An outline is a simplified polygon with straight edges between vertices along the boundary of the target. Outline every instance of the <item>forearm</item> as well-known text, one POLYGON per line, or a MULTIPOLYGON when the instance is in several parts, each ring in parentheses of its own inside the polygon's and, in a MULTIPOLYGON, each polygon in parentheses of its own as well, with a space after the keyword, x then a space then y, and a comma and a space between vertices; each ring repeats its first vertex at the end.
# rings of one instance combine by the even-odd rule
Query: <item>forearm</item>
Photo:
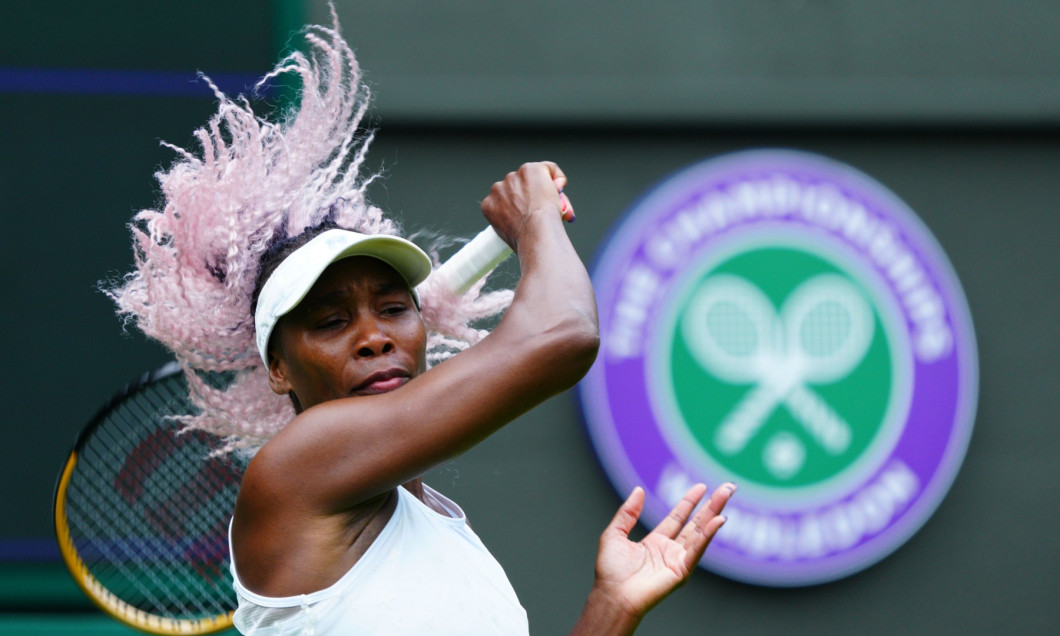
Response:
POLYGON ((517 246, 521 270, 521 276, 512 305, 498 329, 499 335, 512 333, 540 337, 544 343, 542 355, 563 357, 554 362, 553 372, 569 373, 564 389, 578 381, 594 361, 599 343, 598 318, 595 297, 588 274, 582 261, 572 245, 558 216, 545 212, 528 219, 517 246))
POLYGON ((587 272, 580 258, 572 246, 563 223, 563 205, 569 215, 574 213, 568 201, 556 191, 566 185, 566 178, 558 166, 550 162, 527 163, 491 186, 490 194, 482 202, 482 211, 495 230, 517 253, 521 269, 521 278, 517 286, 513 303, 495 333, 511 332, 517 340, 522 333, 532 337, 543 331, 569 332, 576 341, 588 334, 594 355, 598 332, 595 299, 587 272))

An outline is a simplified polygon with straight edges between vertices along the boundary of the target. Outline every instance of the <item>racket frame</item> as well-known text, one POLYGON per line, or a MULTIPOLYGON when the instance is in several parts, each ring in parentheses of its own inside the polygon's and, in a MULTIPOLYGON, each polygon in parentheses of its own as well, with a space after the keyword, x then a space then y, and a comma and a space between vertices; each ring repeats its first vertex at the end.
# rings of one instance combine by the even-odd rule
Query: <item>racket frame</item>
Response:
POLYGON ((96 606, 119 622, 148 633, 161 635, 190 634, 202 635, 215 633, 232 627, 234 609, 222 614, 194 619, 184 619, 161 616, 147 612, 124 601, 109 590, 96 578, 78 553, 69 529, 65 505, 67 490, 77 465, 80 451, 113 409, 123 402, 132 394, 149 385, 166 379, 182 372, 178 362, 172 361, 156 369, 145 373, 128 384, 108 401, 79 432, 71 451, 57 481, 53 503, 53 516, 57 542, 62 559, 77 585, 96 606))

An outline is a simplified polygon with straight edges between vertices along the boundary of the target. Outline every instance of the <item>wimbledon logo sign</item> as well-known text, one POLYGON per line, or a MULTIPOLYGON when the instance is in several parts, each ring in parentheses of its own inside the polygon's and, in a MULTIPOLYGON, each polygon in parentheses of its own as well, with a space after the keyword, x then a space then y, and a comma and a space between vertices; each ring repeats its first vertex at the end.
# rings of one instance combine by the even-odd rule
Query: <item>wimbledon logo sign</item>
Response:
POLYGON ((734 480, 741 489, 727 510, 729 521, 716 538, 702 565, 741 582, 782 586, 809 585, 837 579, 872 565, 902 545, 932 515, 955 477, 969 442, 976 406, 978 374, 974 335, 964 295, 947 259, 929 231, 908 207, 882 186, 854 169, 814 155, 789 151, 751 151, 706 161, 669 178, 639 201, 606 244, 592 274, 600 305, 602 346, 600 358, 578 390, 595 449, 615 487, 624 492, 643 484, 648 492, 644 521, 656 524, 692 483, 734 480))

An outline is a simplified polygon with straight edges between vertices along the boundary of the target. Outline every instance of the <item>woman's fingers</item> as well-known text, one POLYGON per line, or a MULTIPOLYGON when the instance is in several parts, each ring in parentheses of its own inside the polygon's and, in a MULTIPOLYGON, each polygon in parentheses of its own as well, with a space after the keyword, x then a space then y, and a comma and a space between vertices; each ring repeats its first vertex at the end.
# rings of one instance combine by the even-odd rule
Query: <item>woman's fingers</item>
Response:
POLYGON ((692 518, 681 530, 676 540, 685 547, 689 564, 693 564, 699 561, 713 537, 726 520, 721 514, 730 497, 735 493, 736 485, 730 482, 722 485, 711 495, 710 499, 692 518))
POLYGON ((685 525, 692 512, 699 503, 707 489, 706 485, 700 483, 695 485, 687 491, 683 498, 656 527, 653 531, 671 539, 675 538, 685 525))
POLYGON ((558 190, 562 191, 567 186, 567 178, 556 162, 546 161, 541 162, 548 170, 558 190))
POLYGON ((526 164, 527 167, 538 165, 543 166, 548 172, 559 195, 561 216, 564 221, 569 223, 575 221, 575 215, 573 207, 568 197, 564 194, 564 190, 568 183, 568 179, 560 167, 556 163, 549 161, 543 161, 538 164, 526 164))
POLYGON ((482 212, 501 237, 514 249, 519 242, 525 216, 536 211, 551 211, 553 205, 558 207, 563 220, 570 222, 574 220, 575 213, 569 200, 562 191, 567 185, 567 177, 556 163, 548 161, 526 163, 506 175, 504 179, 493 184, 488 195, 481 203, 482 212))
POLYGON ((565 222, 570 223, 574 222, 576 217, 573 207, 565 193, 560 190, 561 208, 560 206, 561 213, 561 217, 565 222))
POLYGON ((710 510, 712 514, 716 515, 722 512, 727 502, 736 491, 737 487, 733 482, 726 482, 715 490, 707 504, 699 513, 704 515, 706 510, 710 510))
POLYGON ((636 487, 631 493, 620 507, 616 514, 608 525, 606 534, 614 533, 618 533, 625 537, 627 537, 636 525, 642 511, 644 500, 644 492, 642 488, 636 487))

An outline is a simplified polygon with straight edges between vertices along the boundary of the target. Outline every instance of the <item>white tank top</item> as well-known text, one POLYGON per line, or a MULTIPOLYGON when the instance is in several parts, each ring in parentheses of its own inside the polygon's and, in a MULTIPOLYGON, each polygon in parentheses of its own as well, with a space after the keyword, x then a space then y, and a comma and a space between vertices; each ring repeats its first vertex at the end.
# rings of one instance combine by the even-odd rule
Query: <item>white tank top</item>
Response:
POLYGON ((528 635, 527 616, 499 563, 492 556, 467 524, 463 511, 453 502, 424 484, 424 495, 449 515, 439 514, 400 486, 396 510, 381 533, 354 566, 332 586, 310 594, 280 598, 260 596, 246 589, 240 582, 233 557, 231 568, 239 605, 234 617, 235 627, 247 636, 330 635, 510 635, 528 635))

